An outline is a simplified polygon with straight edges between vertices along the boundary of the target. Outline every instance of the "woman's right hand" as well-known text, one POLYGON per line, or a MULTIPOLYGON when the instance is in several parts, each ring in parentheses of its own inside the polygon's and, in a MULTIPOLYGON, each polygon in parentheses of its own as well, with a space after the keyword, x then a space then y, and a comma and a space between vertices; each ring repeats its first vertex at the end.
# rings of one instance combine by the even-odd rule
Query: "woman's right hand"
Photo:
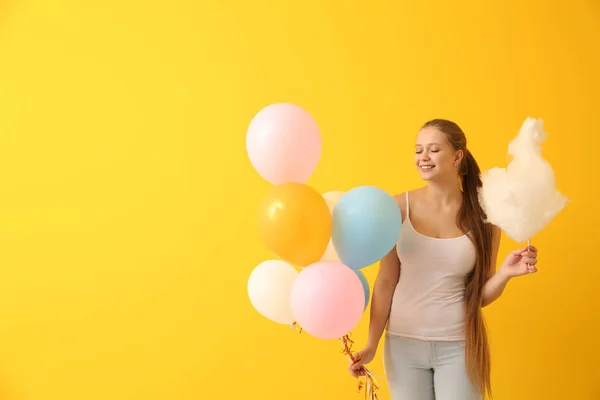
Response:
POLYGON ((357 361, 355 362, 350 362, 349 366, 349 370, 352 376, 358 378, 361 376, 365 376, 365 372, 363 366, 373 361, 376 354, 377 348, 374 346, 367 346, 359 352, 354 354, 354 356, 357 361))

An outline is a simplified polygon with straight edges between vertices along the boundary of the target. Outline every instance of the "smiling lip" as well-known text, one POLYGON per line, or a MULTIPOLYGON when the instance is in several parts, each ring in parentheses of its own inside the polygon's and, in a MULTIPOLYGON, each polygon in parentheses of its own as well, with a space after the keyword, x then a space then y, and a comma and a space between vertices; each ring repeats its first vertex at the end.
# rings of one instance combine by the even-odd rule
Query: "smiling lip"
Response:
POLYGON ((419 167, 421 171, 429 171, 434 168, 434 166, 422 165, 419 167))

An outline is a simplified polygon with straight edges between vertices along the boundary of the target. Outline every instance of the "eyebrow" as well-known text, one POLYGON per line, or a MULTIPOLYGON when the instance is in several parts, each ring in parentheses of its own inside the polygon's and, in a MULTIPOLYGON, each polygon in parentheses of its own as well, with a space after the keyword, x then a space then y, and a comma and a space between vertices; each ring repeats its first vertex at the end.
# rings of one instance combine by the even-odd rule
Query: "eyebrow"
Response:
MULTIPOLYGON (((439 144, 434 142, 435 143, 430 143, 427 145, 435 145, 439 146, 439 144)), ((416 146, 422 146, 424 145, 419 144, 416 144, 416 146)))

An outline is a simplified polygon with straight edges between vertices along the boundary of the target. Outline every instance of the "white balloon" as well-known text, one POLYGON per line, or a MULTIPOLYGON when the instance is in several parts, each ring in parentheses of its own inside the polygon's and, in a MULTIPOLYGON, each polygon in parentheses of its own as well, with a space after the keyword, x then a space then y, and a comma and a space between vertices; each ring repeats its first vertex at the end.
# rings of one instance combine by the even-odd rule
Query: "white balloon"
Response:
POLYGON ((292 286, 298 273, 296 269, 286 262, 279 260, 268 260, 259 264, 252 272, 249 278, 247 289, 250 300, 254 308, 264 317, 272 321, 277 323, 290 325, 295 321, 291 310, 290 295, 292 286))

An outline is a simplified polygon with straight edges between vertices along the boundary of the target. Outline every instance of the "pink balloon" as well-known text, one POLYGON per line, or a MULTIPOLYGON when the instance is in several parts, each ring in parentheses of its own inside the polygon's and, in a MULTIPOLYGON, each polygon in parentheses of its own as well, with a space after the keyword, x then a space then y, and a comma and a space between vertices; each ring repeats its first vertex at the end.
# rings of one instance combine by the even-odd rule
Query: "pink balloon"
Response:
POLYGON ((291 302, 292 312, 297 323, 309 334, 318 338, 327 340, 340 338, 349 333, 359 322, 364 311, 365 297, 363 286, 358 276, 348 267, 336 261, 320 261, 306 267, 300 271, 293 284, 291 294, 291 302))
POLYGON ((276 103, 268 106, 259 111, 252 120, 247 131, 246 142, 247 152, 252 165, 261 176, 272 184, 280 184, 288 182, 294 182, 305 183, 314 172, 320 159, 322 148, 322 141, 319 129, 315 121, 308 112, 296 105, 285 103, 276 103))

